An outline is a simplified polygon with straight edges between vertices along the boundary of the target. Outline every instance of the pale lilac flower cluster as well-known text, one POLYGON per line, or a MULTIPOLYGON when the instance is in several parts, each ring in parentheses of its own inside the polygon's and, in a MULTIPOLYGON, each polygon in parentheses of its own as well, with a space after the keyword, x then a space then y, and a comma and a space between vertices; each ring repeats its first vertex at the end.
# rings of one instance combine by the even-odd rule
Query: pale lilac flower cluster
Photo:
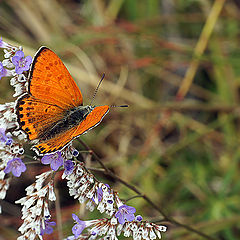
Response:
POLYGON ((155 239, 156 237, 161 238, 161 232, 166 232, 166 227, 143 221, 141 216, 139 215, 135 217, 136 208, 123 204, 123 203, 118 196, 118 193, 113 191, 108 185, 98 181, 85 167, 83 163, 78 163, 71 174, 66 177, 70 195, 77 199, 81 203, 87 202, 86 206, 91 212, 96 207, 101 213, 106 212, 111 218, 98 219, 98 220, 82 221, 73 213, 73 218, 76 223, 72 229, 74 236, 70 236, 67 240, 74 239, 94 239, 100 236, 104 236, 104 239, 116 239, 122 232, 125 237, 133 236, 134 239, 155 239), (87 234, 82 234, 83 229, 87 229, 87 234))
POLYGON ((95 220, 83 221, 78 218, 74 213, 73 218, 76 223, 72 229, 74 236, 69 236, 67 240, 76 239, 95 239, 104 236, 104 239, 117 239, 121 234, 125 237, 133 237, 134 240, 146 239, 150 239, 152 240, 157 238, 161 239, 161 233, 167 231, 166 227, 152 223, 141 221, 140 222, 137 218, 131 221, 128 221, 123 224, 119 224, 116 217, 99 219, 95 220), (85 233, 82 232, 85 228, 85 233))
POLYGON ((1 37, 0 42, 0 48, 3 48, 4 53, 4 57, 5 59, 1 62, 0 63, 0 79, 3 77, 8 76, 12 76, 10 83, 15 89, 14 97, 19 96, 25 92, 26 92, 26 78, 24 74, 23 73, 29 69, 32 62, 32 57, 30 56, 24 57, 24 54, 22 50, 22 47, 16 47, 4 42, 1 37))
MULTIPOLYGON (((22 161, 20 157, 24 152, 22 145, 14 141, 13 141, 11 133, 6 133, 6 129, 4 128, 0 128, 0 160, 1 158, 0 165, 0 199, 4 199, 6 197, 6 193, 9 187, 10 182, 12 177, 10 173, 10 172, 16 177, 20 177, 21 173, 25 171, 26 170, 26 166, 25 165, 22 161)), ((0 214, 2 210, 0 205, 0 214)))
POLYGON ((34 239, 37 237, 41 239, 43 234, 51 234, 53 230, 52 231, 52 226, 55 226, 55 222, 50 222, 49 200, 51 201, 55 201, 56 197, 54 192, 53 179, 47 180, 51 177, 52 171, 48 171, 43 173, 35 178, 38 179, 31 185, 26 188, 26 196, 14 202, 22 205, 22 215, 23 223, 18 230, 23 234, 17 240, 34 239), (43 184, 47 182, 47 184, 43 184))
POLYGON ((114 205, 114 199, 120 202, 121 202, 117 194, 110 190, 109 186, 102 183, 96 180, 94 176, 86 170, 83 163, 79 163, 74 169, 72 173, 66 177, 67 181, 67 185, 69 188, 69 194, 79 201, 81 203, 87 202, 86 206, 90 211, 94 211, 95 205, 101 213, 105 212, 110 216, 115 212, 114 205))

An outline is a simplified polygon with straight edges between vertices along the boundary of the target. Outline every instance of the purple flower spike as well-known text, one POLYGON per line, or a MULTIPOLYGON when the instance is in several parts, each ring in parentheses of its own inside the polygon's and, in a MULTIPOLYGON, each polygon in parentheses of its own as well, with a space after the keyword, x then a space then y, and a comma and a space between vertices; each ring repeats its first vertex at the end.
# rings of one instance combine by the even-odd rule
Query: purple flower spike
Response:
POLYGON ((74 163, 70 160, 68 160, 64 162, 64 166, 65 172, 64 170, 65 175, 69 175, 73 172, 74 168, 74 163))
POLYGON ((42 225, 40 228, 40 235, 49 234, 51 234, 53 232, 53 228, 52 227, 56 226, 56 223, 54 221, 50 222, 49 221, 48 219, 44 220, 45 224, 45 228, 43 229, 42 225))
POLYGON ((21 173, 25 171, 26 171, 26 167, 25 165, 20 158, 13 158, 12 160, 8 161, 6 168, 4 170, 5 174, 6 173, 12 172, 13 175, 17 177, 20 177, 21 173))
POLYGON ((41 160, 42 163, 46 165, 46 164, 50 164, 51 169, 55 171, 58 170, 59 167, 63 165, 63 159, 61 155, 61 153, 59 150, 58 152, 51 154, 45 155, 41 160))
POLYGON ((74 225, 72 229, 72 233, 74 234, 75 238, 77 238, 81 235, 82 231, 86 228, 86 224, 85 222, 80 220, 77 216, 78 215, 72 214, 72 217, 75 222, 76 222, 78 223, 74 225))
POLYGON ((4 78, 7 74, 7 70, 4 68, 2 63, 0 61, 0 80, 3 76, 4 78))
POLYGON ((117 217, 120 224, 124 224, 126 220, 129 221, 133 221, 135 218, 134 214, 136 211, 137 210, 133 207, 125 205, 123 205, 118 208, 119 209, 118 211, 115 215, 116 219, 117 217))
POLYGON ((17 74, 21 74, 25 71, 29 70, 30 66, 32 62, 32 57, 30 56, 28 56, 24 58, 24 53, 21 51, 17 51, 15 55, 15 56, 12 57, 12 62, 15 66, 15 70, 17 74))

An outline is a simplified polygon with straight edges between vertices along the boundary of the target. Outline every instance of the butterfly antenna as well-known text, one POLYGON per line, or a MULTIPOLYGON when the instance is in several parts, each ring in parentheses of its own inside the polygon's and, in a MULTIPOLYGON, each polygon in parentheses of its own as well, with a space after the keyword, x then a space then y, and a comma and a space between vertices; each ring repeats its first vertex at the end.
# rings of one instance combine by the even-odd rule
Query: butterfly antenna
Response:
POLYGON ((115 105, 111 105, 110 108, 113 107, 129 107, 129 105, 125 104, 127 105, 121 105, 117 106, 115 105))
POLYGON ((91 101, 89 105, 91 106, 93 101, 94 101, 95 98, 99 88, 105 76, 104 72, 102 76, 102 77, 97 86, 95 90, 91 101))

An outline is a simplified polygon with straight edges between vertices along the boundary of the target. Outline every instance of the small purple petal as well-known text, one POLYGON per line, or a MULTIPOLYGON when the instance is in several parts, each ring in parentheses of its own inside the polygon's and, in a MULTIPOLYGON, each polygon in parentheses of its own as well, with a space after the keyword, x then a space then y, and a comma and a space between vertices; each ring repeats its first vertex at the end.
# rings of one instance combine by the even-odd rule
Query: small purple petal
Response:
POLYGON ((80 220, 77 215, 73 213, 72 216, 73 220, 79 223, 80 221, 80 220))
POLYGON ((125 208, 126 209, 128 213, 132 214, 136 212, 136 209, 133 207, 125 205, 123 205, 120 207, 125 208), (124 206, 125 207, 123 207, 123 206, 124 206))
POLYGON ((72 229, 72 232, 74 235, 76 239, 82 232, 86 227, 86 223, 85 222, 80 220, 77 215, 73 214, 72 213, 72 218, 79 224, 75 224, 72 229))
POLYGON ((118 218, 116 214, 115 216, 117 217, 120 224, 124 224, 125 222, 124 216, 121 214, 119 214, 118 218))
POLYGON ((40 232, 41 230, 40 235, 48 234, 51 234, 53 232, 53 228, 51 227, 56 226, 56 223, 54 221, 50 222, 49 221, 47 218, 45 221, 44 219, 45 223, 45 227, 44 230, 42 226, 41 225, 40 232))
POLYGON ((24 58, 24 54, 23 51, 20 50, 16 52, 15 55, 15 56, 21 58, 19 59, 24 58))
POLYGON ((52 154, 48 155, 46 155, 42 157, 41 162, 46 165, 46 164, 50 164, 52 160, 51 157, 52 154))
POLYGON ((59 167, 63 165, 63 159, 61 155, 61 153, 59 150, 58 152, 51 154, 45 155, 41 160, 42 163, 45 164, 50 164, 52 170, 57 171, 59 167))
POLYGON ((6 142, 7 138, 7 137, 5 133, 5 129, 4 128, 0 128, 0 141, 2 142, 6 142))
POLYGON ((57 171, 59 167, 63 165, 63 159, 60 152, 57 152, 57 157, 55 157, 53 158, 51 163, 50 165, 52 170, 56 171, 56 169, 57 171))
POLYGON ((100 201, 101 203, 101 201, 103 197, 103 192, 102 188, 98 188, 97 191, 98 204, 100 201))
POLYGON ((85 227, 84 225, 79 224, 75 224, 72 229, 72 233, 74 234, 75 238, 78 238, 81 234, 85 227))
POLYGON ((134 214, 126 214, 125 217, 126 220, 129 221, 133 221, 135 218, 134 214))
POLYGON ((134 214, 136 211, 137 210, 133 207, 125 205, 121 205, 123 206, 120 206, 118 211, 115 215, 116 219, 117 217, 120 224, 124 224, 125 222, 125 218, 128 221, 133 221, 135 218, 134 214))
POLYGON ((56 226, 56 223, 54 222, 48 222, 45 227, 45 233, 47 234, 51 234, 53 232, 53 228, 51 227, 56 226))
POLYGON ((12 160, 8 161, 6 168, 4 170, 5 174, 6 173, 12 172, 13 175, 17 177, 18 177, 22 174, 21 173, 26 171, 26 167, 25 165, 20 158, 13 158, 12 160))
POLYGON ((4 170, 5 173, 10 173, 12 171, 13 167, 12 163, 11 165, 10 163, 11 159, 7 164, 6 168, 4 170))
POLYGON ((65 172, 64 170, 65 175, 69 175, 73 172, 74 168, 74 163, 70 160, 68 160, 64 162, 64 166, 65 172))
POLYGON ((7 70, 4 68, 2 63, 0 61, 0 80, 3 76, 4 78, 7 74, 7 70))
POLYGON ((24 53, 21 51, 17 51, 15 55, 12 58, 12 62, 15 66, 15 71, 17 74, 21 74, 24 72, 22 71, 27 71, 29 69, 32 62, 32 57, 30 56, 26 56, 28 57, 24 58, 24 53))
POLYGON ((31 56, 27 56, 25 59, 26 65, 30 66, 30 65, 32 62, 32 57, 31 56))

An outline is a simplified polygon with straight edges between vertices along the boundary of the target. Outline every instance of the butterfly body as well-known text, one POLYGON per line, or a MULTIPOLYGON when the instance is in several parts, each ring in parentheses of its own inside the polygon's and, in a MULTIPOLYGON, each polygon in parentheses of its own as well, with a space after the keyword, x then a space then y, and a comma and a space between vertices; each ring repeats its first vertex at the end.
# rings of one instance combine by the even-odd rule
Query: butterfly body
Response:
POLYGON ((68 110, 67 109, 64 113, 63 111, 63 118, 53 123, 52 126, 46 127, 47 128, 43 130, 43 134, 38 136, 40 140, 41 141, 45 141, 52 138, 56 137, 59 134, 64 131, 68 131, 70 129, 79 125, 87 116, 94 108, 95 107, 89 106, 81 106, 68 110))
POLYGON ((57 151, 62 149, 70 143, 75 138, 83 134, 100 123, 109 110, 109 106, 83 106, 83 102, 81 93, 79 89, 61 60, 56 54, 46 47, 41 47, 37 53, 32 64, 28 79, 28 92, 18 98, 16 105, 16 113, 18 117, 18 122, 21 129, 26 133, 29 140, 34 144, 33 149, 40 155, 57 151))

